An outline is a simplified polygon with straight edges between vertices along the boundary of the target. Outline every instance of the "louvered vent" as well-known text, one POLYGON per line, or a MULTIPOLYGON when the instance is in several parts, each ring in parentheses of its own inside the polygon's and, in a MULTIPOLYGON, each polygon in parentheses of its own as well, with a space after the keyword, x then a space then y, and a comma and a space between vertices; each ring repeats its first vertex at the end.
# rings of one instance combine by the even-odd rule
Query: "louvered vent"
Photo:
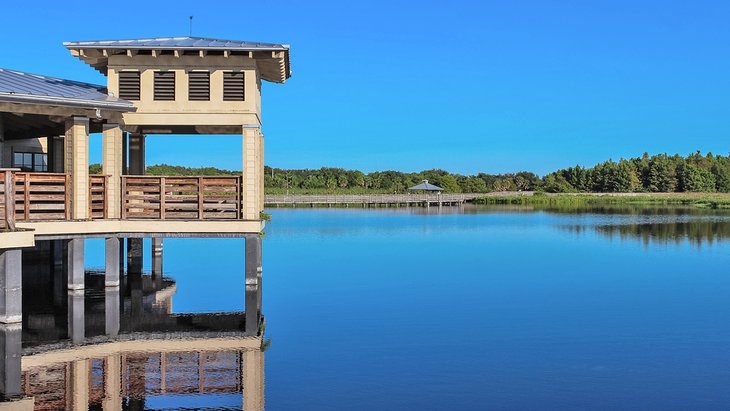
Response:
POLYGON ((154 100, 163 101, 171 101, 175 100, 175 71, 159 71, 154 73, 154 100))
POLYGON ((189 81, 189 101, 210 101, 210 72, 194 71, 188 73, 189 81))
POLYGON ((121 71, 119 74, 119 98, 129 100, 140 101, 140 71, 121 71))
POLYGON ((223 72, 223 101, 245 101, 244 73, 243 72, 223 72))

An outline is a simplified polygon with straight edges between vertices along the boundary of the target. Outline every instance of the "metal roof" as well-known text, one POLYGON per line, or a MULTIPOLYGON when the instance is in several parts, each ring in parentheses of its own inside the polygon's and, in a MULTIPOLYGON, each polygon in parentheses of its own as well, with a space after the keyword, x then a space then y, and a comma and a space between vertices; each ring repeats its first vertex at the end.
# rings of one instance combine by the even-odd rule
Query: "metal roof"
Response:
POLYGON ((0 68, 0 101, 4 102, 23 103, 48 104, 88 108, 101 108, 119 111, 134 111, 134 106, 131 102, 110 96, 104 86, 28 73, 4 68, 0 68))
POLYGON ((440 191, 444 190, 442 188, 435 185, 429 183, 428 180, 423 180, 420 184, 407 188, 410 190, 417 190, 436 191, 440 191))
POLYGON ((207 50, 238 50, 255 51, 259 50, 266 51, 288 51, 290 45, 217 39, 198 37, 185 36, 183 37, 171 37, 140 39, 114 40, 81 41, 73 42, 63 42, 64 46, 69 49, 105 48, 110 49, 184 49, 207 50))

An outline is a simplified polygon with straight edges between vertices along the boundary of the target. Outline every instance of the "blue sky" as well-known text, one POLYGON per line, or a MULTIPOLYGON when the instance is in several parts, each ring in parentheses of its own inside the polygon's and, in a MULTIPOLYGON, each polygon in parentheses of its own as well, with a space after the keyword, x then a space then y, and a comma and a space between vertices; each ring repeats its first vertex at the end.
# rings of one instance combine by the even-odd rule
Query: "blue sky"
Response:
MULTIPOLYGON (((267 84, 262 88, 267 165, 286 168, 345 167, 368 171, 391 169, 407 171, 436 168, 465 173, 531 170, 542 174, 561 167, 661 152, 686 154, 698 150, 727 154, 730 150, 730 47, 730 1, 471 1, 453 0, 448 2, 376 0, 366 2, 278 1, 157 2, 129 0, 122 9, 111 10, 83 1, 2 2, 0 6, 0 67, 104 84, 105 78, 69 55, 62 41, 187 35, 189 15, 194 15, 194 35, 291 44, 293 76, 285 85, 267 84)), ((240 168, 240 140, 235 136, 149 136, 147 162, 240 168)), ((92 160, 99 157, 98 137, 92 147, 92 160)))

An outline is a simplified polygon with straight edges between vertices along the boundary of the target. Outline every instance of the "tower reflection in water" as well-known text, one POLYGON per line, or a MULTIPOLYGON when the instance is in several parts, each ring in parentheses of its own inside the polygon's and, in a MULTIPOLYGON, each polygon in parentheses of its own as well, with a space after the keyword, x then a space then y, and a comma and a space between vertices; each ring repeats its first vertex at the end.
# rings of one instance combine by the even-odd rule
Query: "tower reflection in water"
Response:
POLYGON ((246 239, 245 279, 245 312, 182 314, 172 314, 172 302, 177 282, 161 274, 161 252, 153 254, 153 273, 141 273, 141 261, 130 258, 126 275, 120 276, 119 285, 106 286, 104 272, 85 272, 85 290, 67 290, 68 266, 68 241, 39 242, 35 249, 23 252, 23 324, 0 326, 1 373, 0 386, 5 401, 0 403, 0 410, 63 410, 232 409, 263 410, 264 387, 263 320, 261 312, 261 239, 256 236, 246 239))

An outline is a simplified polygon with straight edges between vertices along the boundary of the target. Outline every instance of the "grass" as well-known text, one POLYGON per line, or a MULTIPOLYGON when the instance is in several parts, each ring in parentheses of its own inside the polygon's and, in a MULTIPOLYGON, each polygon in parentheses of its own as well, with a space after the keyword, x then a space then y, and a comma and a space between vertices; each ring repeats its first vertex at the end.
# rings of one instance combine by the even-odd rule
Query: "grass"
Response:
POLYGON ((531 196, 505 196, 483 197, 474 201, 478 204, 493 205, 503 204, 516 205, 561 206, 594 206, 617 205, 650 206, 689 206, 701 208, 720 209, 730 209, 730 193, 626 193, 604 194, 554 194, 536 193, 531 196))

